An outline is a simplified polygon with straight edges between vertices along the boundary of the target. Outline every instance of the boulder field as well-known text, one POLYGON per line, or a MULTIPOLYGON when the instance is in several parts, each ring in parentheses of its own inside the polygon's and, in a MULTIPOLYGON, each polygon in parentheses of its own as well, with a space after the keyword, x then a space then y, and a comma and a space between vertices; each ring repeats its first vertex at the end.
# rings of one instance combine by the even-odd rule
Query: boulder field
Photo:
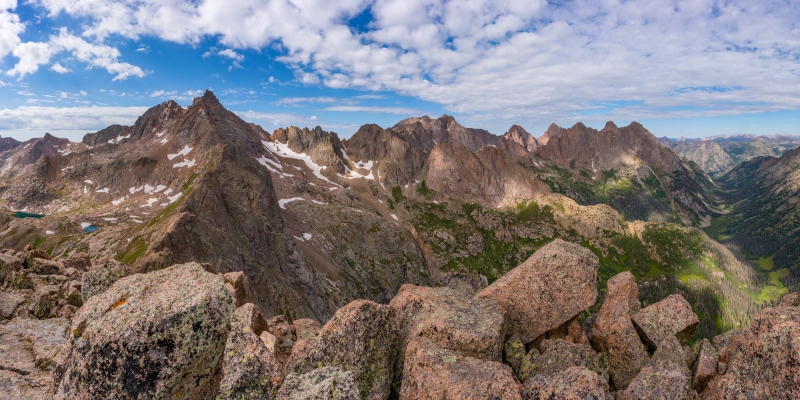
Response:
POLYGON ((210 264, 186 263, 147 273, 131 273, 124 264, 104 259, 92 264, 84 253, 57 262, 38 250, 0 251, 0 398, 7 399, 610 399, 797 399, 800 382, 800 296, 790 293, 779 305, 756 316, 751 327, 690 343, 699 319, 684 298, 675 294, 642 309, 634 276, 626 271, 609 279, 602 304, 594 315, 585 311, 597 302, 598 258, 583 246, 557 240, 537 251, 527 261, 481 291, 404 285, 387 305, 359 299, 339 309, 326 324, 307 318, 288 321, 284 315, 268 316, 253 302, 253 291, 244 273, 218 274, 210 264))

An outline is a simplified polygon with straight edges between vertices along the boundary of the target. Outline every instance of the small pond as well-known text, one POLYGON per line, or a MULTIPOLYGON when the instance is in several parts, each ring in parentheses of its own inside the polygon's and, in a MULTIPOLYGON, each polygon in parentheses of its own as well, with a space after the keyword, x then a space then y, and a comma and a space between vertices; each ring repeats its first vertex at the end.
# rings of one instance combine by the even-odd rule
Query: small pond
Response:
POLYGON ((84 233, 90 233, 99 230, 99 226, 95 225, 92 225, 85 227, 83 230, 84 233))
POLYGON ((42 214, 29 213, 21 211, 16 211, 11 215, 15 218, 31 218, 40 219, 44 217, 44 215, 42 214))

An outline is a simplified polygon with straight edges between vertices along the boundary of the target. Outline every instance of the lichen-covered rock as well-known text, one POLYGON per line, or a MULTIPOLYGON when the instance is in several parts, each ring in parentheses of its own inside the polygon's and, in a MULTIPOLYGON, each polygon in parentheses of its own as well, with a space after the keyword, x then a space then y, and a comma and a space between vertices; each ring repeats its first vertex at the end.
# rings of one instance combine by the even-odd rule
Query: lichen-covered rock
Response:
POLYGON ((689 398, 691 386, 691 373, 684 363, 684 353, 677 337, 669 336, 658 344, 658 348, 654 354, 649 365, 645 366, 624 391, 618 393, 617 400, 676 400, 689 398))
POLYGON ((755 316, 749 328, 740 336, 734 336, 728 345, 728 357, 727 370, 720 380, 718 387, 720 399, 746 398, 751 399, 783 399, 796 398, 800 389, 800 325, 800 308, 792 307, 766 308, 755 316))
POLYGON ((136 398, 211 398, 219 378, 219 366, 230 331, 230 317, 235 309, 234 299, 221 278, 206 272, 198 263, 188 263, 145 274, 138 274, 120 279, 107 290, 89 298, 72 320, 69 338, 62 361, 55 370, 55 399, 136 398))
POLYGON ((18 271, 22 269, 23 265, 23 260, 17 257, 8 254, 0 253, 0 287, 7 276, 13 271, 18 271))
POLYGON ((259 329, 263 332, 266 328, 266 322, 257 306, 248 303, 236 309, 231 318, 231 330, 226 344, 222 365, 222 375, 216 400, 253 399, 268 399, 273 398, 283 379, 281 366, 257 334, 254 328, 259 329))
POLYGON ((38 258, 34 258, 27 261, 27 269, 35 274, 46 275, 55 275, 60 273, 60 267, 58 263, 48 259, 38 258))
POLYGON ((30 290, 22 290, 6 289, 0 292, 0 320, 5 319, 11 319, 16 309, 30 298, 30 290))
POLYGON ((7 287, 15 289, 33 289, 34 287, 33 281, 30 276, 28 270, 19 270, 17 271, 10 271, 6 277, 5 282, 7 287))
POLYGON ((692 336, 699 322, 697 315, 693 312, 689 303, 680 294, 673 294, 662 300, 645 308, 633 315, 632 319, 642 339, 653 352, 661 342, 672 336, 678 337, 681 345, 685 345, 692 336))
POLYGON ((81 288, 83 300, 85 302, 94 295, 101 293, 110 287, 118 280, 131 274, 130 270, 121 262, 114 260, 106 260, 103 264, 91 267, 83 276, 81 283, 81 288))
POLYGON ((783 296, 778 306, 779 307, 800 307, 800 292, 793 292, 787 294, 783 296))
POLYGON ((452 272, 444 274, 440 279, 441 285, 463 293, 467 295, 471 296, 488 286, 488 280, 484 275, 477 273, 452 272))
POLYGON ((699 350, 698 355, 693 367, 693 388, 698 392, 702 392, 708 384, 717 374, 717 367, 719 360, 718 353, 711 343, 706 339, 702 339, 699 345, 699 350))
POLYGON ((541 354, 531 353, 531 357, 527 357, 523 359, 517 376, 521 382, 525 382, 530 376, 548 375, 564 371, 572 367, 585 367, 597 374, 607 381, 608 377, 608 358, 605 354, 597 353, 587 344, 577 344, 561 339, 543 340, 540 346, 541 354))
POLYGON ((259 336, 262 341, 266 346, 273 355, 275 354, 275 346, 277 339, 277 338, 268 331, 263 331, 259 336))
POLYGON ((294 326, 288 323, 283 315, 279 315, 272 318, 272 319, 268 324, 268 330, 276 339, 274 346, 274 353, 279 362, 283 364, 290 358, 294 344, 296 339, 296 335, 294 326))
POLYGON ((521 386, 514 377, 510 367, 501 363, 462 356, 453 351, 440 348, 433 342, 423 337, 411 342, 407 347, 401 388, 399 399, 521 399, 521 386))
POLYGON ((32 315, 40 319, 50 317, 51 309, 57 306, 57 301, 60 295, 60 288, 56 286, 48 285, 37 286, 28 304, 28 309, 32 315))
POLYGON ((519 372, 521 364, 526 355, 526 349, 524 344, 522 343, 517 334, 514 334, 505 341, 504 348, 503 361, 512 368, 516 376, 519 376, 519 372))
POLYGON ((303 374, 323 366, 333 366, 353 373, 355 383, 363 399, 383 399, 388 398, 392 381, 395 350, 397 343, 397 330, 393 308, 366 300, 356 300, 341 308, 323 328, 306 353, 294 353, 284 366, 287 373, 303 374))
POLYGON ((304 374, 297 374, 293 373, 288 375, 276 396, 276 400, 356 400, 360 398, 359 392, 355 385, 352 372, 346 371, 333 367, 323 367, 304 374))
POLYGON ((597 256, 587 249, 579 245, 556 240, 540 249, 526 261, 477 294, 477 298, 495 300, 505 311, 510 330, 518 333, 523 343, 529 343, 545 332, 558 327, 573 318, 581 311, 594 304, 597 294, 597 274, 599 263, 597 256))
POLYGON ((608 382, 600 377, 595 373, 584 367, 571 367, 565 370, 548 375, 539 375, 527 379, 523 385, 522 396, 523 400, 612 400, 614 396, 610 395, 608 382))
POLYGON ((614 276, 608 280, 606 296, 601 307, 589 329, 589 339, 594 347, 598 350, 608 354, 609 362, 609 374, 614 385, 617 390, 623 390, 638 374, 649 361, 650 357, 631 320, 631 316, 639 311, 638 288, 631 272, 624 272, 614 276))
POLYGON ((63 290, 64 294, 67 304, 69 304, 79 308, 83 305, 83 299, 81 289, 81 283, 77 281, 68 281, 64 286, 63 290))
POLYGON ((237 271, 224 274, 223 276, 226 283, 234 293, 238 307, 248 303, 252 303, 252 297, 249 280, 243 271, 237 271))

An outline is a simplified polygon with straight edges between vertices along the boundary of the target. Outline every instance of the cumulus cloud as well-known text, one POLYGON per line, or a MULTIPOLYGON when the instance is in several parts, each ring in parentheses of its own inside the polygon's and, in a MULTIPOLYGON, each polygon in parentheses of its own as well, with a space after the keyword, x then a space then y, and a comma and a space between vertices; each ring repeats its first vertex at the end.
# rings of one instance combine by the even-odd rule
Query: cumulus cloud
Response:
POLYGON ((97 67, 106 69, 110 73, 115 75, 114 80, 123 80, 133 76, 143 77, 145 73, 140 67, 117 61, 121 54, 118 49, 106 45, 89 43, 83 39, 68 32, 66 28, 60 28, 58 35, 51 35, 49 42, 28 42, 19 44, 13 51, 13 55, 19 59, 16 65, 6 73, 11 76, 17 76, 21 78, 38 70, 41 65, 49 63, 51 57, 60 52, 68 52, 77 60, 88 64, 89 68, 97 67))
POLYGON ((84 134, 94 132, 113 124, 133 124, 139 116, 145 112, 147 108, 143 107, 53 107, 25 106, 12 109, 0 109, 0 133, 5 137, 13 137, 19 140, 24 140, 36 137, 41 137, 46 132, 75 141, 80 140, 84 134))
POLYGON ((282 98, 274 104, 279 105, 293 105, 301 103, 333 103, 337 101, 337 98, 331 97, 293 97, 289 98, 282 98))
POLYGON ((331 106, 333 107, 328 107, 324 110, 330 111, 343 112, 356 112, 377 113, 392 114, 412 116, 417 116, 426 114, 424 111, 416 109, 399 107, 382 107, 360 106, 331 106))
MULTIPOLYGON (((94 0, 33 0, 55 15, 64 13, 87 20, 83 36, 101 41, 113 34, 132 39, 150 35, 172 42, 196 45, 206 38, 215 37, 225 49, 215 53, 235 61, 243 49, 258 50, 277 45, 284 51, 279 60, 292 68, 300 84, 372 90, 387 90, 444 105, 446 109, 476 118, 519 120, 527 118, 556 119, 581 117, 611 107, 617 114, 650 116, 670 114, 675 107, 694 107, 705 115, 800 108, 800 78, 797 73, 800 55, 799 7, 786 0, 661 0, 615 1, 575 0, 562 2, 499 0, 345 0, 333 2, 325 0, 245 0, 233 2, 222 0, 146 0, 130 1, 94 0), (367 26, 353 29, 347 21, 366 11, 373 19, 367 26)), ((37 65, 34 57, 19 70, 37 65)))
POLYGON ((21 43, 19 36, 25 29, 25 26, 20 20, 19 16, 13 12, 17 6, 17 0, 0 0, 0 60, 8 54, 21 43))
POLYGON ((63 66, 59 63, 54 63, 51 67, 50 69, 55 72, 60 74, 64 74, 72 71, 70 69, 63 66))

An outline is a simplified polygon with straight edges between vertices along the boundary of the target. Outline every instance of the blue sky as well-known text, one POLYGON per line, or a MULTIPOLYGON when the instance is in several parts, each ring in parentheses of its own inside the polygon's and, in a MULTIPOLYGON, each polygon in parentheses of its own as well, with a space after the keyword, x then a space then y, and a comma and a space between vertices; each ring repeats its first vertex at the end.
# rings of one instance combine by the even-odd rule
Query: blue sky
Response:
POLYGON ((695 137, 723 134, 800 134, 800 26, 800 6, 790 1, 646 1, 545 1, 343 0, 335 2, 316 0, 55 0, 0 0, 0 135, 24 139, 50 133, 75 140, 113 123, 130 124, 147 108, 170 98, 185 106, 205 89, 212 89, 225 106, 270 131, 283 125, 320 126, 347 138, 366 122, 387 127, 408 116, 453 114, 462 124, 501 134, 516 122, 538 137, 552 121, 566 127, 580 121, 600 129, 608 119, 622 126, 636 119, 658 136, 695 137))

